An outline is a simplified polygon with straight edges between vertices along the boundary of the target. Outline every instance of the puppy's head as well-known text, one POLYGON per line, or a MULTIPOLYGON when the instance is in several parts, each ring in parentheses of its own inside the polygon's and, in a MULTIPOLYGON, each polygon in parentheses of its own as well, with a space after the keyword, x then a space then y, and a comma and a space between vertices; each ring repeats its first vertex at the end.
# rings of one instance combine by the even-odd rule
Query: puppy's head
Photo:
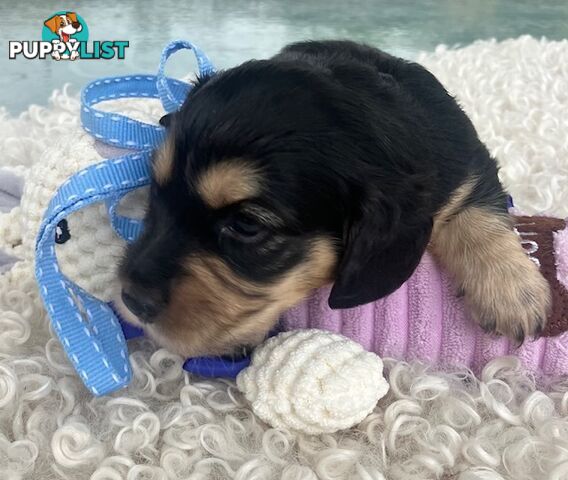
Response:
POLYGON ((54 33, 59 35, 61 31, 62 32, 69 35, 76 33, 82 29, 82 24, 78 21, 77 14, 73 12, 66 12, 65 14, 61 14, 55 15, 51 17, 44 22, 44 25, 48 28, 54 33))
POLYGON ((280 62, 254 61, 204 80, 195 86, 181 110, 163 122, 168 125, 168 136, 163 146, 155 152, 149 207, 142 236, 130 246, 120 270, 123 289, 120 309, 127 319, 143 325, 151 337, 185 356, 229 353, 242 346, 258 344, 272 327, 281 312, 302 300, 314 289, 336 280, 329 302, 333 308, 350 307, 371 301, 397 288, 415 267, 427 242, 432 223, 416 196, 420 186, 408 164, 390 159, 388 150, 395 147, 384 145, 374 111, 357 92, 357 85, 348 87, 334 75, 280 62))

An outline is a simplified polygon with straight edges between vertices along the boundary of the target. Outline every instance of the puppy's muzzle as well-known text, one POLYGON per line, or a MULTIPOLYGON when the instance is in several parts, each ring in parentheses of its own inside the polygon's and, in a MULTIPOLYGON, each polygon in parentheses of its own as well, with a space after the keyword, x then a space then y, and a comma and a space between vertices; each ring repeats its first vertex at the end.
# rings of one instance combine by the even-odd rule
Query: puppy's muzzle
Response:
POLYGON ((124 304, 130 311, 144 323, 153 323, 160 312, 161 309, 160 302, 146 295, 138 294, 132 290, 128 290, 123 289, 121 293, 121 297, 124 304))

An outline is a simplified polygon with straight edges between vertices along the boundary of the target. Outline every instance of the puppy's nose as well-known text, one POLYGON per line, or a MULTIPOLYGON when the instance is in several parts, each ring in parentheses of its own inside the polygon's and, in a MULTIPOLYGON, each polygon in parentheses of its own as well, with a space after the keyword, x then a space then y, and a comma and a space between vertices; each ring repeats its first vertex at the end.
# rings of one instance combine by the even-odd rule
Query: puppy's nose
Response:
POLYGON ((153 323, 153 322, 159 311, 158 305, 149 298, 137 298, 134 294, 123 289, 121 293, 122 300, 127 308, 142 321, 146 323, 153 323))
POLYGON ((73 28, 77 29, 82 25, 78 22, 72 22, 72 24, 73 28))

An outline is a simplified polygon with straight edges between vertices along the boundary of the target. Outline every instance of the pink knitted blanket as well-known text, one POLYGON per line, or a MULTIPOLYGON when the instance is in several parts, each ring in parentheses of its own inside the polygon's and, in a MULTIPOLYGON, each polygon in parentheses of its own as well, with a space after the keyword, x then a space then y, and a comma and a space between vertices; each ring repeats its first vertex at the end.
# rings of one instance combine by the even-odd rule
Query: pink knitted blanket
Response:
MULTIPOLYGON (((461 299, 456 296, 455 290, 446 274, 440 270, 431 256, 427 253, 410 279, 394 293, 373 303, 351 309, 331 310, 327 305, 330 287, 318 290, 306 301, 286 312, 282 320, 285 329, 310 328, 319 328, 341 333, 381 356, 407 360, 416 359, 444 366, 466 365, 478 374, 485 364, 492 359, 504 355, 516 355, 521 359, 525 367, 536 374, 568 375, 568 249, 568 229, 564 220, 550 219, 557 223, 561 221, 564 228, 551 230, 547 234, 530 232, 520 233, 521 240, 528 254, 541 266, 541 270, 553 287, 554 309, 544 336, 537 340, 526 340, 522 347, 517 347, 506 338, 487 334, 469 319, 461 299)), ((544 217, 519 217, 532 220, 544 217)))

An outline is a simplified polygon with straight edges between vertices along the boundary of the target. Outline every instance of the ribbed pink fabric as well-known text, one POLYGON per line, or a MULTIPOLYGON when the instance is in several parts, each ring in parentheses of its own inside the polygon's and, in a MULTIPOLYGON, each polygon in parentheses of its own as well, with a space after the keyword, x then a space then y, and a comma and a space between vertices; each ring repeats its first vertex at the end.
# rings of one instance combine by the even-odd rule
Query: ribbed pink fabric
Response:
MULTIPOLYGON (((446 274, 439 269, 430 255, 426 254, 413 275, 403 286, 391 295, 373 303, 351 309, 331 310, 327 303, 330 287, 317 290, 308 300, 286 312, 282 319, 284 327, 288 330, 302 328, 319 328, 340 333, 360 343, 367 349, 385 357, 407 360, 417 359, 439 365, 453 366, 462 365, 468 366, 477 374, 488 361, 496 357, 509 354, 518 356, 528 370, 538 374, 568 375, 568 332, 552 338, 542 338, 536 341, 528 340, 520 348, 516 348, 505 338, 486 334, 467 317, 462 301, 456 297, 455 291, 446 274)), ((555 245, 557 258, 568 259, 568 228, 561 234, 557 234, 555 245)), ((557 262, 560 282, 568 284, 568 261, 557 262)))
POLYGON ((568 228, 563 229, 563 230, 553 233, 553 238, 555 254, 555 260, 557 271, 557 277, 560 283, 568 290, 568 228))

